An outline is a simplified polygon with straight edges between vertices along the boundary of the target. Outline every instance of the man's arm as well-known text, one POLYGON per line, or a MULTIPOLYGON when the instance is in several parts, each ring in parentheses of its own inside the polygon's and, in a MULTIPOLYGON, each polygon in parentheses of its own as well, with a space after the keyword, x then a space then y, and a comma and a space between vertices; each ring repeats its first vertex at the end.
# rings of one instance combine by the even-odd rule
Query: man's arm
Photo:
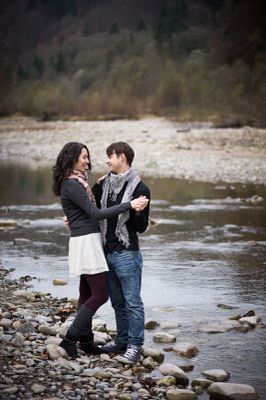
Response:
MULTIPOLYGON (((150 202, 151 201, 149 201, 146 207, 141 211, 134 211, 134 224, 136 228, 137 232, 142 233, 147 229, 149 222, 149 216, 150 202)), ((145 196, 150 200, 150 191, 148 187, 141 182, 138 186, 134 192, 134 198, 141 196, 145 196)))
POLYGON ((96 203, 98 208, 101 208, 101 199, 103 190, 102 189, 103 181, 100 181, 98 184, 98 180, 92 187, 92 191, 95 197, 96 203))

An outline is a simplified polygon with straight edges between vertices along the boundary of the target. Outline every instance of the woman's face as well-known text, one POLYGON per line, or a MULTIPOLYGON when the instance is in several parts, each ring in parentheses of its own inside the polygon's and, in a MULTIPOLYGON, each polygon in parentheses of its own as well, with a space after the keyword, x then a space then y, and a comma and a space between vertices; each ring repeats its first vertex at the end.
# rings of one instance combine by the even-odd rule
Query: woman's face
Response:
POLYGON ((82 150, 77 161, 74 164, 74 169, 81 172, 85 172, 86 169, 88 165, 89 161, 88 157, 88 153, 86 149, 87 148, 82 148, 82 150))

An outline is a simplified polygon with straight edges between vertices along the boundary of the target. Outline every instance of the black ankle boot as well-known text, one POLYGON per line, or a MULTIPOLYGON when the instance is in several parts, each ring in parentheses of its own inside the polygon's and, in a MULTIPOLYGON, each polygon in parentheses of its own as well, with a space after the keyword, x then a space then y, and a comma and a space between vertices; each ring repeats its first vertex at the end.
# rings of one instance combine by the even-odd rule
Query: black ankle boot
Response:
POLYGON ((75 337, 67 333, 65 337, 59 345, 61 347, 66 350, 67 353, 69 357, 73 358, 77 358, 78 356, 76 344, 77 340, 75 337))
POLYGON ((80 336, 79 339, 81 349, 86 353, 91 354, 102 354, 100 347, 99 347, 93 342, 94 336, 92 332, 91 334, 85 335, 80 336))

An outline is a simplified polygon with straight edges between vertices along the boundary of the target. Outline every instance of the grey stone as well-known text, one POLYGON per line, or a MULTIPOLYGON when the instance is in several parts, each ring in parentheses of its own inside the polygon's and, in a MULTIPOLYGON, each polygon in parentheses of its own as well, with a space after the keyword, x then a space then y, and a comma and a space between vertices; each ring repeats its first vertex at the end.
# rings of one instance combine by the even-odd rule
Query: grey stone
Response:
POLYGON ((248 385, 231 383, 222 383, 213 383, 208 387, 208 392, 211 396, 211 400, 258 400, 258 396, 255 390, 252 386, 248 385))
POLYGON ((164 355, 160 352, 156 350, 151 347, 145 346, 143 346, 142 349, 142 353, 144 357, 148 357, 151 356, 156 362, 161 363, 162 363, 164 359, 164 355))
POLYGON ((67 353, 62 347, 52 344, 48 344, 46 348, 46 353, 47 351, 48 357, 52 360, 56 360, 59 358, 63 357, 67 357, 67 353))
POLYGON ((199 350, 198 351, 197 347, 190 343, 186 342, 181 342, 173 346, 173 351, 185 357, 192 357, 198 354, 199 350))
POLYGON ((150 356, 146 358, 145 358, 142 363, 145 368, 149 369, 153 369, 155 368, 157 364, 151 356, 150 356))
POLYGON ((46 387, 42 385, 38 384, 34 383, 36 384, 34 384, 31 386, 31 390, 36 394, 43 393, 46 389, 46 387))
POLYGON ((55 336, 56 334, 56 330, 54 328, 47 325, 40 325, 38 329, 40 333, 43 333, 44 335, 55 336))
POLYGON ((12 322, 11 320, 6 318, 2 318, 0 321, 0 326, 1 326, 5 329, 7 329, 11 327, 12 326, 12 322))
POLYGON ((162 364, 159 368, 160 373, 163 375, 168 376, 168 375, 173 376, 177 379, 177 383, 179 383, 184 386, 187 386, 189 380, 187 375, 183 370, 178 367, 174 365, 169 363, 164 363, 166 364, 162 364))
POLYGON ((209 370, 202 372, 202 375, 206 377, 206 378, 216 382, 223 382, 228 381, 230 377, 230 373, 227 372, 221 369, 212 369, 214 370, 209 370))
POLYGON ((25 340, 24 336, 20 333, 16 333, 13 338, 11 342, 14 346, 18 347, 22 347, 25 340))
POLYGON ((172 343, 176 341, 176 337, 172 335, 165 332, 156 332, 153 336, 153 341, 157 343, 172 343))
POLYGON ((166 399, 171 400, 195 400, 198 398, 197 394, 196 394, 192 391, 184 389, 179 389, 171 388, 167 390, 166 395, 166 399))
POLYGON ((145 322, 145 329, 149 330, 153 330, 154 329, 158 326, 160 325, 154 320, 150 318, 148 318, 145 322))
POLYGON ((13 228, 17 226, 17 221, 12 219, 0 219, 0 227, 7 228, 11 228, 9 227, 13 228))
POLYGON ((239 319, 239 323, 244 324, 248 323, 251 327, 255 327, 258 323, 260 320, 260 318, 256 316, 253 316, 249 317, 243 317, 239 319))
POLYGON ((197 378, 193 380, 191 384, 192 387, 199 386, 203 388, 207 388, 214 382, 210 380, 207 379, 197 378))
POLYGON ((25 238, 16 238, 13 240, 13 244, 19 246, 28 246, 33 244, 34 243, 30 240, 25 238))
POLYGON ((21 334, 30 333, 36 332, 36 330, 34 326, 31 322, 27 322, 22 324, 16 329, 16 332, 23 333, 21 334))

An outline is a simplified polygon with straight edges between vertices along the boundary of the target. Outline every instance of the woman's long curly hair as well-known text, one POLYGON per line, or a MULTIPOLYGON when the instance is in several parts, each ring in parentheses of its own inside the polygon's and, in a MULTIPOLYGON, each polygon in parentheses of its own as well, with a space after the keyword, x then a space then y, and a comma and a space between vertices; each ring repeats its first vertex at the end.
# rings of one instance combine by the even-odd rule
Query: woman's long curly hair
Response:
POLYGON ((86 145, 76 142, 70 142, 65 144, 59 154, 55 165, 53 168, 53 182, 52 187, 53 191, 56 196, 60 196, 61 192, 61 186, 64 180, 68 178, 68 176, 72 174, 75 162, 77 162, 83 148, 87 149, 89 162, 88 165, 88 171, 91 172, 91 164, 89 151, 86 145))

